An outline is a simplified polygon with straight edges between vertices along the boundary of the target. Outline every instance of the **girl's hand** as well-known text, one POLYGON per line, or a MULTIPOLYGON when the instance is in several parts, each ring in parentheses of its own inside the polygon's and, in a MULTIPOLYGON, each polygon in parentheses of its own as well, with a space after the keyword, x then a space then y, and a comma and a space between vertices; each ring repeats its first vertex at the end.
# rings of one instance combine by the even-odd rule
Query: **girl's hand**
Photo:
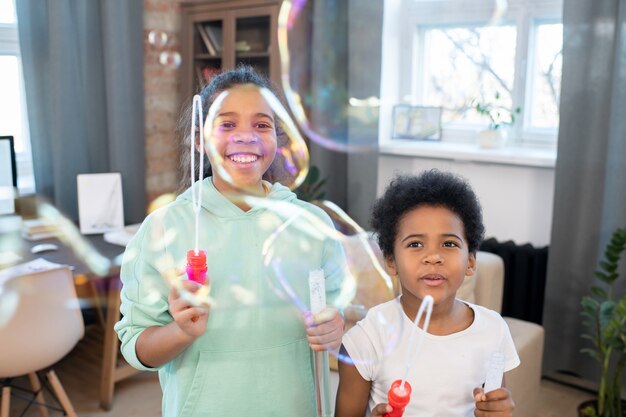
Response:
MULTIPOLYGON (((186 300, 182 298, 176 288, 172 287, 168 296, 169 310, 173 317, 175 322, 183 333, 187 336, 195 339, 200 336, 205 332, 208 320, 210 305, 205 308, 199 307, 195 307, 186 300)), ((183 279, 182 284, 184 289, 192 293, 197 291, 202 285, 193 281, 183 279)))
POLYGON ((473 392, 476 405, 474 413, 476 417, 512 417, 515 405, 510 392, 507 388, 502 387, 485 394, 482 388, 475 388, 473 392))
POLYGON ((387 413, 389 413, 393 411, 393 407, 386 403, 380 403, 382 404, 377 404, 373 409, 371 415, 371 417, 381 417, 385 415, 387 413))
POLYGON ((337 353, 341 345, 341 341, 343 336, 344 321, 338 310, 333 308, 326 308, 315 316, 309 312, 304 313, 304 318, 307 336, 308 341, 312 350, 317 351, 322 351, 327 350, 331 352, 337 353))

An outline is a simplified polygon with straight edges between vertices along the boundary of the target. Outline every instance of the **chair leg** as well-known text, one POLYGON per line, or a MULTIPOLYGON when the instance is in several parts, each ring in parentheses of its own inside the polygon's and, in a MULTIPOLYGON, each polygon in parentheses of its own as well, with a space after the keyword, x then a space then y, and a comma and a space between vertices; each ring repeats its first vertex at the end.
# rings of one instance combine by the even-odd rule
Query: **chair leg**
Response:
POLYGON ((2 390, 2 398, 0 406, 0 417, 9 417, 9 416, 11 389, 10 387, 3 387, 2 390))
POLYGON ((38 407, 40 414, 44 417, 49 417, 48 409, 45 405, 45 400, 40 382, 38 377, 36 373, 29 373, 28 375, 33 391, 37 393, 35 397, 38 403, 38 407))
POLYGON ((51 370, 46 373, 47 378, 51 385, 52 389, 57 397, 63 409, 68 417, 78 417, 69 399, 54 370, 51 370))

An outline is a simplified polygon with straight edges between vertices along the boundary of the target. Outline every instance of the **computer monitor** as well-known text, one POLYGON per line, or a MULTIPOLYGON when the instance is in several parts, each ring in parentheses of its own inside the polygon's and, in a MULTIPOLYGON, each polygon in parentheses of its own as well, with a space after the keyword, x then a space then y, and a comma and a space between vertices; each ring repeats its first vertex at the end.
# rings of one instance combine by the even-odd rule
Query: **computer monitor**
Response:
POLYGON ((15 197, 17 189, 17 169, 14 142, 13 136, 0 136, 0 214, 10 214, 15 212, 15 197))

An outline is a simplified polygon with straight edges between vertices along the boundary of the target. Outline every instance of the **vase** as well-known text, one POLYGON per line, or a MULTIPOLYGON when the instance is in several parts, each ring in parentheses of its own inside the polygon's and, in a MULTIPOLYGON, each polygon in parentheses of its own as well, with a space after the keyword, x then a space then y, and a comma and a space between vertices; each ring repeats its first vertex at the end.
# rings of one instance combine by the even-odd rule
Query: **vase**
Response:
POLYGON ((503 147, 506 141, 506 132, 502 129, 487 129, 478 132, 478 143, 481 148, 490 149, 500 148, 503 147))

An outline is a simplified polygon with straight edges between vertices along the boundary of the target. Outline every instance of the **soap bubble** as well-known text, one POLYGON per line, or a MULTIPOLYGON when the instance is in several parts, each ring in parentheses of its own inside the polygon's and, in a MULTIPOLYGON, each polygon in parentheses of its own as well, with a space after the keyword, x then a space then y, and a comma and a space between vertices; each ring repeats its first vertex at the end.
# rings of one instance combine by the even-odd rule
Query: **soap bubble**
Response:
POLYGON ((181 63, 181 58, 180 53, 176 52, 164 51, 159 54, 159 62, 162 66, 169 67, 178 68, 181 63))
MULTIPOLYGON (((381 26, 378 21, 367 34, 361 27, 368 23, 356 23, 375 10, 402 8, 401 1, 384 2, 386 6, 368 8, 363 15, 354 16, 356 10, 343 1, 321 6, 305 0, 287 0, 282 2, 278 22, 278 40, 281 64, 281 80, 286 99, 296 122, 307 138, 317 145, 334 151, 345 152, 374 152, 378 146, 379 132, 390 137, 382 139, 421 137, 434 140, 440 132, 439 113, 416 110, 418 106, 434 106, 443 108, 444 120, 461 117, 468 111, 467 106, 475 94, 471 91, 448 98, 441 94, 432 99, 422 95, 421 90, 430 91, 431 87, 424 86, 403 68, 396 69, 399 59, 395 54, 405 54, 403 46, 396 52, 380 51, 382 35, 376 36, 381 26), (380 63, 394 67, 395 74, 382 79, 380 63), (397 105, 413 106, 411 112, 399 111, 397 118, 395 109, 397 105), (433 121, 426 114, 432 114, 433 121)), ((508 0, 493 0, 485 26, 501 25, 508 8, 508 0)), ((409 39, 397 39, 396 42, 410 49, 413 41, 409 39)), ((375 16, 384 23, 385 17, 375 16)), ((413 59, 420 59, 421 55, 415 55, 413 59)), ((395 21, 388 24, 402 24, 395 21)))
MULTIPOLYGON (((374 151, 378 147, 377 135, 371 134, 378 131, 378 119, 380 100, 377 93, 360 96, 352 96, 348 90, 347 65, 348 50, 347 45, 347 21, 338 20, 325 25, 325 30, 315 33, 312 37, 310 48, 311 56, 301 53, 303 36, 302 32, 313 26, 313 12, 305 13, 307 2, 303 1, 284 1, 281 7, 278 22, 278 35, 281 63, 282 85, 288 103, 298 125, 309 139, 325 148, 342 152, 351 152, 374 151), (337 40, 346 37, 346 43, 337 40)), ((333 19, 341 14, 328 13, 327 19, 333 19)), ((379 70, 364 67, 364 71, 379 70)))
POLYGON ((164 48, 168 42, 168 34, 163 31, 153 30, 148 33, 148 43, 158 49, 164 48))
MULTIPOLYGON (((262 250, 266 278, 277 296, 289 302, 300 314, 310 311, 310 291, 308 278, 312 270, 323 269, 325 277, 327 305, 341 311, 346 321, 346 328, 350 328, 363 318, 371 307, 390 300, 399 292, 398 285, 386 272, 381 264, 382 257, 371 237, 331 201, 315 202, 317 208, 264 198, 246 197, 247 202, 255 207, 263 207, 277 217, 277 226, 264 242, 262 250), (333 222, 327 221, 330 216, 333 222)), ((404 313, 400 307, 385 315, 379 311, 371 312, 375 321, 384 327, 389 337, 384 343, 383 350, 378 358, 356 356, 355 351, 350 358, 333 351, 339 360, 354 363, 375 363, 383 359, 394 350, 404 323, 404 313)))
MULTIPOLYGON (((176 288, 184 299, 197 306, 210 306, 210 319, 209 330, 213 337, 223 337, 232 328, 244 329, 250 339, 241 343, 266 343, 271 338, 275 345, 286 343, 299 333, 305 338, 303 314, 310 310, 309 274, 313 270, 323 269, 325 274, 327 305, 343 313, 348 328, 356 324, 371 307, 394 298, 398 292, 397 284, 386 273, 380 263, 380 256, 370 236, 331 202, 319 202, 317 207, 297 201, 290 197, 281 199, 244 195, 240 198, 251 208, 246 216, 230 220, 202 217, 200 221, 203 232, 199 237, 199 247, 207 252, 208 283, 195 292, 187 291, 184 287, 185 252, 181 250, 177 252, 171 248, 181 248, 180 241, 187 241, 190 249, 193 245, 193 230, 188 220, 181 220, 175 209, 168 208, 155 212, 142 252, 158 254, 154 266, 163 276, 168 285, 176 288), (342 221, 343 231, 336 230, 327 213, 342 221), (238 253, 218 256, 231 247, 241 248, 238 253)), ((389 335, 380 357, 346 357, 331 351, 342 362, 374 364, 393 352, 404 323, 404 312, 399 308, 388 314, 370 313, 389 335)), ((146 291, 157 293, 161 290, 156 285, 146 291)))

